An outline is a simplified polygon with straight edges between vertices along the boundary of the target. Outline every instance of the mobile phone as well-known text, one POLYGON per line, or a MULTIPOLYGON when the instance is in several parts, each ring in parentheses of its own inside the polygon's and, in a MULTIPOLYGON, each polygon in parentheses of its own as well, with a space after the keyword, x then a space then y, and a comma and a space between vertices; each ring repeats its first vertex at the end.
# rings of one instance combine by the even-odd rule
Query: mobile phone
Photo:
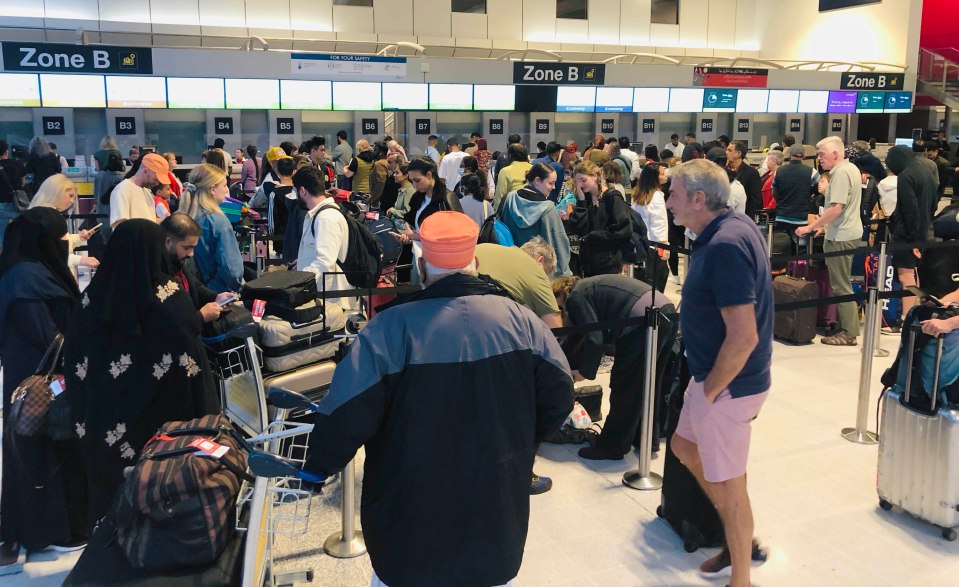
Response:
POLYGON ((221 307, 221 308, 233 303, 238 300, 238 295, 234 295, 222 301, 216 303, 221 307))
POLYGON ((102 228, 102 223, 98 223, 98 224, 94 226, 87 230, 91 233, 95 233, 102 228))

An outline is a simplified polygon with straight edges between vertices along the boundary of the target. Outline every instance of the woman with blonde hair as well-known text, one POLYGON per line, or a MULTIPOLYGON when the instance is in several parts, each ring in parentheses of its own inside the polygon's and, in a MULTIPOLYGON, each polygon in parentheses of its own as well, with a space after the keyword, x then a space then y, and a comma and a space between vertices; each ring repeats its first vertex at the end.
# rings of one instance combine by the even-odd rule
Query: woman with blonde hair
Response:
MULTIPOLYGON (((72 208, 77 196, 76 184, 63 174, 54 174, 46 179, 40 186, 30 203, 29 209, 40 207, 52 208, 62 213, 72 208)), ((64 239, 68 244, 68 266, 72 270, 80 266, 93 268, 99 266, 99 261, 94 257, 77 255, 73 253, 74 249, 94 234, 88 230, 82 230, 78 233, 65 235, 64 239)))
POLYGON ((352 178, 352 191, 365 194, 370 194, 371 190, 370 185, 370 178, 374 164, 374 159, 372 149, 369 142, 363 138, 357 141, 355 151, 356 155, 348 167, 344 168, 344 175, 349 178, 352 178))
POLYGON ((622 193, 607 186, 600 168, 593 162, 586 160, 576 165, 573 170, 577 202, 569 218, 569 227, 573 233, 582 237, 579 257, 582 270, 585 277, 603 274, 615 274, 623 271, 623 249, 628 246, 632 235, 632 226, 629 208, 622 193))
POLYGON ((202 164, 194 168, 184 186, 179 211, 192 217, 201 227, 201 235, 194 252, 194 258, 201 281, 208 287, 217 293, 238 291, 243 279, 243 263, 238 244, 232 225, 220 208, 220 204, 224 201, 229 192, 226 174, 222 168, 208 164, 202 164))

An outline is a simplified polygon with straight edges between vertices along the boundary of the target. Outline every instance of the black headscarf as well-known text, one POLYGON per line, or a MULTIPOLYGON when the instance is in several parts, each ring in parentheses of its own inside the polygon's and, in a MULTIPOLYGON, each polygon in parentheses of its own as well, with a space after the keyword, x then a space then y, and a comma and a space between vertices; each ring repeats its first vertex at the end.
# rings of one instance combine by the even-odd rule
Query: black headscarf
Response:
POLYGON ((63 238, 67 233, 67 224, 62 214, 53 208, 39 207, 27 210, 11 223, 5 233, 0 261, 0 278, 16 265, 24 261, 40 262, 73 298, 79 298, 80 294, 77 282, 67 264, 68 254, 68 244, 63 238))
POLYGON ((145 322, 157 286, 168 282, 176 271, 165 248, 165 235, 161 227, 155 222, 142 219, 131 219, 123 222, 114 229, 100 266, 87 291, 99 327, 108 332, 134 336, 141 334, 141 325, 145 322))

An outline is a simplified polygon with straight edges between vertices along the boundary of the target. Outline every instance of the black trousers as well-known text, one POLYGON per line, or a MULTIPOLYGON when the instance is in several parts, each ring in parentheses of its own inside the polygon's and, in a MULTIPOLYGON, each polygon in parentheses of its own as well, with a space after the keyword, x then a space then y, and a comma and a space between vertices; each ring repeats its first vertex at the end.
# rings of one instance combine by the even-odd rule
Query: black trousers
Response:
MULTIPOLYGON (((639 446, 639 427, 645 403, 643 384, 645 372, 646 328, 638 328, 616 339, 614 361, 610 376, 610 411, 603 426, 603 430, 597 441, 597 446, 624 455, 634 446, 639 446)), ((664 357, 664 350, 675 338, 675 330, 679 323, 672 305, 665 305, 663 311, 671 320, 662 320, 658 329, 658 357, 664 357)), ((659 434, 654 416, 654 444, 658 442, 659 434)), ((659 367, 665 361, 657 360, 657 371, 663 372, 659 367)))

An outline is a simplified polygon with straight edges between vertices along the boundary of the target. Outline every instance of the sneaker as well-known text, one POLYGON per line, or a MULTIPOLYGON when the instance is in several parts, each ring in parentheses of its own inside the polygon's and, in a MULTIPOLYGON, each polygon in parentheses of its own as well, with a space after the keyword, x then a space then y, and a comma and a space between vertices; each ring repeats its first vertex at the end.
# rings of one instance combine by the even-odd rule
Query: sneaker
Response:
POLYGON ((588 460, 623 460, 624 455, 599 446, 582 447, 578 452, 579 457, 588 460))
POLYGON ((669 280, 670 282, 671 283, 678 286, 682 284, 681 283, 679 275, 672 275, 669 280))
POLYGON ((614 358, 608 355, 604 355, 601 360, 600 365, 597 370, 597 374, 610 373, 614 362, 614 358))
POLYGON ((0 546, 0 576, 4 576, 16 574, 23 571, 26 560, 26 551, 19 546, 16 542, 11 544, 5 543, 0 546))
MULTIPOLYGON (((701 576, 708 579, 712 579, 732 576, 732 571, 730 553, 725 546, 721 552, 700 565, 699 570, 701 576)), ((760 545, 756 539, 752 540, 752 566, 759 566, 766 562, 768 555, 767 551, 760 545)))
POLYGON ((530 491, 530 495, 538 495, 549 491, 552 486, 552 480, 548 477, 539 476, 533 473, 531 478, 530 491))
POLYGON ((857 338, 849 335, 844 330, 834 335, 821 338, 821 343, 823 344, 835 346, 857 346, 857 338))
POLYGON ((881 334, 886 335, 900 335, 902 330, 902 324, 901 320, 889 325, 884 324, 881 328, 881 334))

